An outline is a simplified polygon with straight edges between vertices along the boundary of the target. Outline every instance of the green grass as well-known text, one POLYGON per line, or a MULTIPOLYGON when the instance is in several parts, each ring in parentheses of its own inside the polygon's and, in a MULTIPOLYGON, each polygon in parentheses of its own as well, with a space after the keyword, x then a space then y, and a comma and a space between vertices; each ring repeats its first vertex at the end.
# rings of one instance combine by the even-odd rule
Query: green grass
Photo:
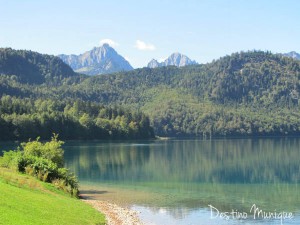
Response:
POLYGON ((72 225, 97 224, 105 224, 105 217, 90 206, 79 200, 74 198, 72 198, 63 192, 55 189, 52 185, 41 182, 30 176, 19 174, 8 169, 0 168, 0 224, 7 225, 24 224, 28 225, 32 224, 47 225, 61 225, 68 224, 72 225))

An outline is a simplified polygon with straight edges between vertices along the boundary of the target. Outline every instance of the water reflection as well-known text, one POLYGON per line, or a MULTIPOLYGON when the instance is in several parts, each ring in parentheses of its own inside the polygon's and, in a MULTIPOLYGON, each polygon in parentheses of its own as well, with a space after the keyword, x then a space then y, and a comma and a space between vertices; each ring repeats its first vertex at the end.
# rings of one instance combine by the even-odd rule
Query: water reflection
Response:
POLYGON ((252 204, 257 204, 265 210, 283 210, 298 213, 300 209, 300 197, 298 185, 300 175, 299 152, 300 138, 270 139, 252 139, 208 140, 204 141, 198 140, 183 140, 153 141, 138 143, 103 143, 95 142, 91 143, 81 142, 67 143, 65 155, 66 166, 75 172, 81 182, 83 192, 92 197, 111 200, 132 205, 137 208, 148 212, 149 216, 161 215, 161 210, 165 210, 167 215, 171 215, 173 219, 180 221, 184 224, 191 215, 208 215, 207 211, 208 205, 212 205, 225 212, 233 209, 249 211, 252 204))
POLYGON ((219 183, 246 183, 250 184, 257 183, 298 183, 300 176, 300 166, 299 162, 300 156, 299 145, 300 139, 255 139, 198 141, 196 140, 176 141, 164 141, 150 142, 146 144, 130 144, 126 143, 115 144, 111 143, 101 144, 81 145, 77 142, 77 146, 67 146, 65 157, 67 166, 77 173, 81 180, 106 181, 143 181, 156 182, 161 181, 165 182, 196 183, 202 182, 219 183))

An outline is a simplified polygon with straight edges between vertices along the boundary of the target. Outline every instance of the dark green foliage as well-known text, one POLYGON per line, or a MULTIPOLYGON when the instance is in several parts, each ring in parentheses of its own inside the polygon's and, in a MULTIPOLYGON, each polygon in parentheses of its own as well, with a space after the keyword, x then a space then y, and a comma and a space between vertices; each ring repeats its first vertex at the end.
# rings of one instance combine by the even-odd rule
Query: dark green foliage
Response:
POLYGON ((217 63, 223 65, 219 67, 211 77, 211 92, 209 93, 212 99, 222 103, 230 101, 241 103, 257 103, 263 105, 273 104, 280 106, 288 107, 298 103, 299 91, 299 87, 300 63, 292 59, 278 55, 274 55, 268 52, 255 51, 248 53, 238 53, 222 58, 217 63))
POLYGON ((40 54, 35 52, 23 50, 14 50, 10 48, 0 48, 0 74, 12 76, 14 80, 15 79, 23 83, 33 83, 40 84, 45 82, 52 83, 56 83, 65 78, 72 77, 76 75, 72 69, 67 65, 59 58, 54 56, 40 54))
MULTIPOLYGON (((42 139, 46 139, 54 133, 59 133, 61 138, 66 139, 110 139, 149 138, 155 137, 149 120, 144 114, 137 112, 133 112, 127 109, 119 107, 105 107, 95 103, 79 101, 65 101, 43 100, 41 99, 33 100, 26 98, 17 98, 9 96, 3 96, 0 100, 0 140, 27 140, 31 138, 41 137, 42 139)), ((39 151, 45 148, 45 152, 49 152, 46 145, 42 148, 38 146, 39 151)), ((39 156, 39 152, 34 155, 39 156)), ((38 144, 33 141, 32 144, 38 144)))
POLYGON ((23 134, 25 130, 31 132, 35 136, 48 137, 49 133, 54 131, 60 134, 62 138, 75 138, 124 137, 146 137, 149 132, 147 128, 149 119, 142 114, 134 120, 131 119, 132 111, 140 111, 145 113, 150 119, 156 134, 166 136, 188 136, 195 135, 199 136, 256 135, 279 135, 300 134, 299 94, 300 90, 300 62, 283 56, 260 51, 235 53, 221 58, 211 63, 178 68, 174 67, 163 67, 154 69, 146 68, 138 69, 128 72, 123 72, 86 78, 82 77, 66 80, 61 80, 60 85, 49 85, 23 84, 13 77, 0 76, 0 95, 18 96, 18 101, 28 98, 49 102, 49 105, 62 104, 51 113, 45 109, 36 110, 29 102, 33 102, 25 99, 23 104, 30 104, 26 107, 35 109, 30 112, 22 112, 24 105, 17 113, 18 120, 12 118, 16 108, 4 113, 0 119, 0 124, 3 128, 1 134, 2 139, 12 139, 8 136, 12 131, 17 139, 22 134, 24 138, 30 138, 23 134), (121 105, 132 110, 121 113, 115 105, 121 105), (98 105, 96 110, 93 104, 98 105), (101 108, 97 103, 101 103, 101 108))

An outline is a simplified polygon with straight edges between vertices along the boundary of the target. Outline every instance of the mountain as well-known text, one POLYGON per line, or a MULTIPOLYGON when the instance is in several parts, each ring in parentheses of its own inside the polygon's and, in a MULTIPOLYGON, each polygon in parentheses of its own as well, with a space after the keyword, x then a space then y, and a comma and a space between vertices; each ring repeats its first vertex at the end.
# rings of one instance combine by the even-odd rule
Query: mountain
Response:
MULTIPOLYGON (((147 67, 118 73, 82 78, 75 84, 68 82, 53 86, 49 85, 25 84, 16 82, 4 76, 0 78, 0 96, 5 95, 34 99, 39 98, 75 102, 74 110, 69 110, 71 116, 83 116, 83 112, 77 108, 81 106, 77 101, 100 103, 105 105, 114 106, 122 105, 125 109, 131 109, 135 112, 142 112, 149 116, 152 125, 156 134, 160 136, 199 136, 203 137, 220 136, 254 136, 277 135, 300 135, 300 115, 299 111, 300 103, 300 61, 277 54, 259 51, 251 51, 235 53, 221 58, 210 63, 184 67, 166 66, 153 69, 147 67)), ((91 109, 90 117, 99 115, 108 117, 121 122, 130 123, 131 119, 118 116, 111 112, 99 112, 90 106, 85 106, 91 109)), ((87 127, 94 127, 87 115, 80 120, 87 127)), ((108 121, 102 120, 97 120, 97 126, 106 127, 108 121)), ((60 106, 56 106, 61 109, 68 110, 67 108, 60 106)), ((10 117, 5 118, 9 123, 10 117)), ((5 100, 5 104, 11 104, 5 100)), ((113 129, 110 133, 115 133, 113 129)), ((135 123, 130 124, 134 127, 135 123)))
POLYGON ((172 54, 163 62, 159 63, 157 60, 153 59, 148 63, 147 67, 152 68, 160 67, 165 66, 174 66, 181 67, 194 64, 197 64, 197 62, 192 60, 186 56, 180 53, 177 52, 172 54))
POLYGON ((291 52, 283 54, 285 56, 295 59, 300 60, 300 54, 294 51, 291 51, 291 52))
POLYGON ((25 83, 34 83, 39 84, 56 80, 60 80, 64 78, 73 77, 77 74, 73 70, 58 57, 25 50, 14 50, 10 48, 0 48, 0 75, 12 76, 16 77, 20 82, 25 83))
POLYGON ((122 71, 128 71, 134 68, 120 55, 111 47, 107 44, 105 44, 100 47, 95 47, 91 50, 79 55, 63 55, 65 54, 58 55, 62 60, 73 68, 76 72, 85 74, 90 75, 94 75, 112 73, 122 71))
POLYGON ((106 104, 127 105, 136 108, 149 116, 154 127, 156 135, 165 136, 184 136, 188 135, 211 136, 226 136, 275 135, 300 134, 300 116, 299 112, 300 100, 300 88, 298 84, 300 80, 300 61, 295 60, 268 52, 255 51, 237 53, 223 57, 210 63, 180 68, 174 67, 144 68, 117 74, 113 76, 103 76, 93 77, 82 82, 78 87, 82 94, 76 92, 76 96, 93 96, 92 99, 97 102, 106 102, 106 104))
POLYGON ((147 67, 150 68, 156 68, 162 66, 157 60, 153 59, 148 63, 147 67))
POLYGON ((197 64, 197 63, 186 56, 177 52, 178 53, 174 53, 165 60, 164 63, 165 66, 169 66, 173 65, 179 67, 187 66, 188 65, 197 64))

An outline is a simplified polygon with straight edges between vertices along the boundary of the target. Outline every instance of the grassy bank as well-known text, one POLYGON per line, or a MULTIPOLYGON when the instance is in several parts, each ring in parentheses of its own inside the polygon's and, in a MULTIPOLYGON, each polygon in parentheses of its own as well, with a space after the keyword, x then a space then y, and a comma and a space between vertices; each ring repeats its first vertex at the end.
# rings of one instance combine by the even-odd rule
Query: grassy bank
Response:
POLYGON ((75 198, 72 198, 67 194, 62 191, 58 190, 51 184, 42 182, 33 177, 26 175, 17 173, 12 170, 0 167, 0 213, 1 217, 0 224, 10 225, 21 224, 27 225, 32 224, 50 225, 65 224, 75 225, 92 224, 105 224, 105 220, 104 216, 90 206, 75 198))

